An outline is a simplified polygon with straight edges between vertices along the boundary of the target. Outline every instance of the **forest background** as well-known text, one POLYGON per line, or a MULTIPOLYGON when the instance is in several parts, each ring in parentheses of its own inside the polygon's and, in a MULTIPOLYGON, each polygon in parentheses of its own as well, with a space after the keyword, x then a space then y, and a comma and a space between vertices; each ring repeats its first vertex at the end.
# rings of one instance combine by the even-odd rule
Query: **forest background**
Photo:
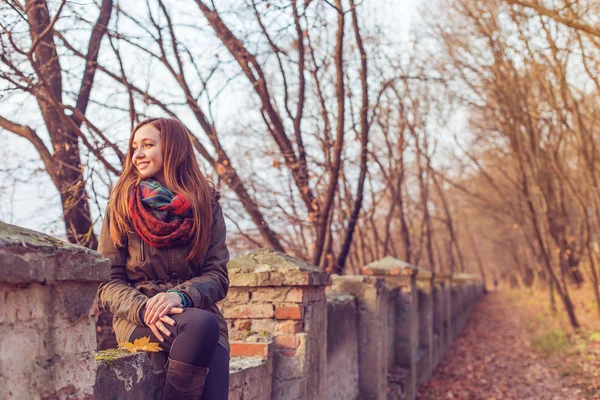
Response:
POLYGON ((267 245, 336 273, 356 273, 363 265, 389 255, 436 272, 477 274, 489 282, 499 278, 515 286, 544 288, 552 306, 564 309, 573 328, 580 325, 572 293, 584 284, 593 293, 596 315, 600 315, 598 275, 600 207, 597 110, 600 97, 600 4, 591 0, 433 0, 414 2, 353 0, 133 1, 103 0, 87 1, 1 0, 0 5, 0 138, 5 144, 0 150, 0 219, 38 230, 95 249, 106 202, 127 154, 127 138, 136 123, 148 117, 176 116, 188 127, 202 168, 223 194, 230 247, 235 254, 267 245))

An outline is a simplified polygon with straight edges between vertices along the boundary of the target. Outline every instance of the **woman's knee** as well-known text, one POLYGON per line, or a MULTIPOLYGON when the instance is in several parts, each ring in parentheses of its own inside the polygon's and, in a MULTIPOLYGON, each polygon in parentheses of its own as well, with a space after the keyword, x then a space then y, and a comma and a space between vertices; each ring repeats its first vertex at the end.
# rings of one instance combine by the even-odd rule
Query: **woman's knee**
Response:
POLYGON ((189 308, 191 309, 186 309, 182 315, 186 314, 185 331, 192 331, 199 334, 204 339, 212 339, 216 342, 219 336, 220 330, 219 322, 216 316, 212 313, 203 309, 189 308))

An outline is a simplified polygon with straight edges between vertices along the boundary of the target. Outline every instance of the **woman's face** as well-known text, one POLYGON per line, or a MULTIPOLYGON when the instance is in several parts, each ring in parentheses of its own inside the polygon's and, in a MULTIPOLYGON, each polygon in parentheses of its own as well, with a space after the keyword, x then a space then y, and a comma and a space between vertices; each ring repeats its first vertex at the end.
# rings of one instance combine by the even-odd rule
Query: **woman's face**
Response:
POLYGON ((138 129, 133 139, 132 146, 132 150, 133 154, 132 159, 134 165, 144 179, 151 178, 156 180, 165 186, 165 181, 163 168, 164 166, 161 147, 160 137, 160 133, 152 124, 147 124, 138 129))

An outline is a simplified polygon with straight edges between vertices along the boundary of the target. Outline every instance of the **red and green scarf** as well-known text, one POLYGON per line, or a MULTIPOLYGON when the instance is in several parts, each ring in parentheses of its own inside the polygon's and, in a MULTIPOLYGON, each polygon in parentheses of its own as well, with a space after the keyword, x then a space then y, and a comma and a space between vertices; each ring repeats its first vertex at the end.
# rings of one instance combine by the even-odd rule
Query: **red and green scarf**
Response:
POLYGON ((143 240, 153 247, 173 247, 187 242, 192 235, 193 217, 191 203, 182 194, 174 194, 154 179, 146 179, 141 181, 139 185, 133 186, 129 201, 129 209, 134 228, 143 240))

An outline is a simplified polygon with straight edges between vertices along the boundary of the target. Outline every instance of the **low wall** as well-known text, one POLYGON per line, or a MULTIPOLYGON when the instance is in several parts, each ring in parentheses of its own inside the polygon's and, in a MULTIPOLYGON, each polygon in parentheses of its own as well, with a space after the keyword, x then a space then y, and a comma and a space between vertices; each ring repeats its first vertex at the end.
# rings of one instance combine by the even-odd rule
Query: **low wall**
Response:
MULTIPOLYGON (((390 257, 365 266, 360 276, 330 276, 323 271, 302 261, 278 252, 263 249, 232 260, 229 265, 230 290, 226 299, 218 305, 229 324, 231 345, 230 400, 304 399, 414 399, 419 386, 427 380, 466 321, 468 312, 484 291, 481 282, 466 274, 451 276, 436 275, 390 257)), ((0 223, 0 298, 4 299, 0 322, 0 398, 107 399, 160 398, 164 376, 164 353, 131 355, 114 349, 99 353, 95 361, 96 339, 95 325, 98 314, 96 291, 99 283, 109 279, 109 262, 98 253, 62 242, 46 235, 0 223)))
POLYGON ((333 293, 327 296, 327 371, 324 399, 357 399, 359 395, 358 315, 356 298, 350 295, 333 293))
POLYGON ((93 358, 96 344, 95 319, 97 314, 96 291, 100 282, 109 279, 109 262, 97 253, 36 232, 0 222, 0 297, 1 301, 0 324, 0 399, 92 398, 96 374, 96 363, 93 358))

